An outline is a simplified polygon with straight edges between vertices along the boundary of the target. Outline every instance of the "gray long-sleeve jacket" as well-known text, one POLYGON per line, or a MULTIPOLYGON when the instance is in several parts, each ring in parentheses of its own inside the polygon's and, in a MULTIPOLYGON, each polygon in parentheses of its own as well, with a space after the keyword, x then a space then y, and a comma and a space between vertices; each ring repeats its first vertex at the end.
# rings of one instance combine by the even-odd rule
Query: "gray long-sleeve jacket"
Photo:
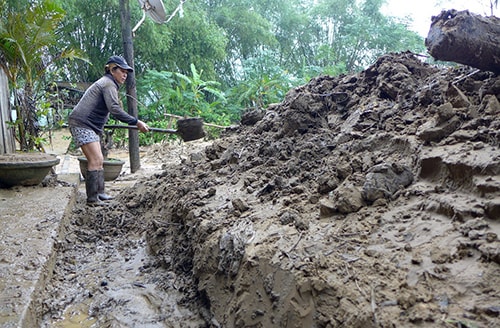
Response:
POLYGON ((110 74, 106 74, 94 83, 87 89, 79 102, 74 108, 69 116, 68 121, 69 126, 85 128, 93 130, 98 134, 101 134, 110 114, 119 121, 133 125, 137 124, 138 120, 124 111, 121 106, 118 95, 118 90, 119 86, 110 74))

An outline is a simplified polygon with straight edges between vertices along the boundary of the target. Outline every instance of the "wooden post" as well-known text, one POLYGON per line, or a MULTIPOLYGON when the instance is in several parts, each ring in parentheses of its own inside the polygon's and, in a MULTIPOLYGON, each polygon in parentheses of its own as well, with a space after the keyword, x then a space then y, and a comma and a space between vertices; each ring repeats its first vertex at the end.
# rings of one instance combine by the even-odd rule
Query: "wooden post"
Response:
MULTIPOLYGON (((127 104, 128 112, 131 116, 138 117, 135 73, 134 58, 133 40, 130 22, 130 9, 129 0, 120 0, 121 24, 123 44, 124 54, 124 58, 133 69, 134 67, 134 72, 129 74, 126 83, 127 104)), ((128 131, 129 135, 129 150, 130 168, 132 173, 136 172, 140 167, 139 140, 138 131, 131 129, 128 131)))

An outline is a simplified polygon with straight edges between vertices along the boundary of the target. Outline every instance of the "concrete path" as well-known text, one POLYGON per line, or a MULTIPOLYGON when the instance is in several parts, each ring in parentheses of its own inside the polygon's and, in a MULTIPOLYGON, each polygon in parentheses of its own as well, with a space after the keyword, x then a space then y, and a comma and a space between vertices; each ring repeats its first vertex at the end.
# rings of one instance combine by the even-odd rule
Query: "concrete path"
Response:
POLYGON ((41 299, 40 294, 47 280, 51 278, 54 264, 56 242, 60 239, 61 229, 71 210, 79 184, 79 166, 77 157, 65 154, 69 143, 67 131, 61 131, 52 137, 55 142, 45 151, 57 155, 61 161, 55 168, 59 180, 67 181, 69 185, 61 185, 49 187, 38 186, 28 187, 14 187, 7 189, 0 189, 0 327, 4 328, 13 327, 38 327, 37 320, 35 313, 36 302, 41 299))
POLYGON ((59 239, 60 229, 71 208, 75 193, 75 187, 67 186, 59 186, 55 187, 16 187, 9 189, 0 189, 0 327, 37 327, 34 305, 45 283, 49 279, 54 265, 55 251, 55 243, 59 239))

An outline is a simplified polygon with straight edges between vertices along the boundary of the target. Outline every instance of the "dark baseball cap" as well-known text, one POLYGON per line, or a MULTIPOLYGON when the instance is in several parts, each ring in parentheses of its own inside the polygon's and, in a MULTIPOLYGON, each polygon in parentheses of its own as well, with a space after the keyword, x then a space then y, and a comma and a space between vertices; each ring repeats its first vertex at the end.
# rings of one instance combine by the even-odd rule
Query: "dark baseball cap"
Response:
POLYGON ((130 72, 133 72, 133 68, 129 66, 125 59, 123 57, 114 55, 110 57, 107 62, 106 65, 108 65, 112 63, 116 64, 117 66, 130 72))

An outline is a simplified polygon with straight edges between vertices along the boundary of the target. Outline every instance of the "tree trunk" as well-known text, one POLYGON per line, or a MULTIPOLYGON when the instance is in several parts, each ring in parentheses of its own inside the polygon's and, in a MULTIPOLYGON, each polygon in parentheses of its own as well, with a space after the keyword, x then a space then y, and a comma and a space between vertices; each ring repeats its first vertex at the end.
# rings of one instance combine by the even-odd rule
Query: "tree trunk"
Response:
POLYGON ((436 60, 447 61, 451 61, 474 67, 480 69, 500 73, 500 19, 494 16, 485 17, 465 11, 448 10, 450 11, 443 11, 437 16, 433 16, 429 33, 425 41, 426 46, 429 52, 436 60))
POLYGON ((33 95, 32 87, 30 85, 26 85, 24 89, 20 90, 15 90, 15 102, 17 118, 16 121, 19 121, 15 125, 18 130, 18 134, 21 151, 25 151, 38 150, 43 151, 43 147, 40 143, 39 136, 40 129, 36 109, 36 104, 33 95))

